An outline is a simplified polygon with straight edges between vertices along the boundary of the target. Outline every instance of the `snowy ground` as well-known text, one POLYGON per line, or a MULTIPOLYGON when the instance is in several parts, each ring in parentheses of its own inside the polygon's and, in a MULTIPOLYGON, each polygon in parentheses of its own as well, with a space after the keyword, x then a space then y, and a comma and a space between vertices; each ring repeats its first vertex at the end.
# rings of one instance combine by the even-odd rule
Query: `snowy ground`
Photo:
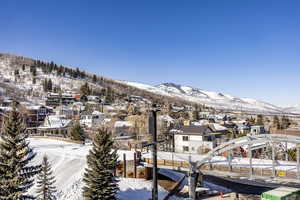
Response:
MULTIPOLYGON (((47 155, 52 165, 52 168, 57 181, 56 186, 59 190, 57 195, 59 200, 82 200, 82 191, 81 189, 83 185, 82 179, 86 166, 86 156, 88 152, 91 147, 90 145, 83 145, 70 143, 48 139, 34 138, 30 138, 30 146, 34 148, 34 150, 37 154, 34 162, 38 164, 41 163, 43 155, 47 155)), ((118 198, 121 200, 132 200, 136 199, 143 200, 148 200, 151 196, 151 181, 136 179, 121 178, 119 184, 120 188, 120 192, 118 194, 118 198)), ((163 199, 168 193, 163 188, 159 187, 159 199, 163 199)), ((126 153, 128 159, 133 159, 133 152, 129 151, 120 151, 119 153, 121 158, 123 153, 126 153)), ((30 191, 31 194, 35 194, 36 188, 32 188, 30 191)))
MULTIPOLYGON (((37 165, 41 163, 43 155, 47 155, 52 165, 52 168, 57 181, 55 186, 58 188, 58 192, 57 196, 59 200, 82 200, 82 190, 83 184, 82 179, 86 166, 86 156, 91 148, 91 145, 83 145, 54 140, 53 139, 29 138, 30 146, 33 147, 37 155, 34 161, 37 165)), ((117 197, 121 200, 131 200, 135 199, 144 200, 148 200, 151 196, 152 183, 149 181, 138 179, 120 178, 119 186, 121 187, 117 197)), ((181 154, 162 152, 158 152, 158 159, 162 159, 182 161, 187 161, 190 154, 181 154)), ((279 170, 295 171, 296 169, 295 163, 280 161, 277 164, 276 169, 279 170)), ((253 164, 255 167, 266 168, 270 168, 272 165, 270 160, 263 160, 253 159, 253 164)), ((245 158, 235 158, 232 163, 233 165, 244 166, 249 165, 249 159, 245 158)), ((177 181, 182 178, 182 174, 163 170, 162 174, 165 174, 177 181)), ((123 153, 125 153, 128 160, 133 159, 134 152, 130 151, 119 151, 119 159, 123 158, 123 153)), ((225 157, 216 157, 212 160, 219 164, 224 164, 228 162, 225 157)), ((169 193, 159 186, 159 199, 162 199, 169 193)), ((213 190, 218 190, 216 186, 207 182, 204 186, 213 190)), ((204 156, 191 154, 193 162, 200 159, 204 156)), ((144 153, 143 157, 151 158, 151 154, 144 153)), ((36 188, 32 188, 29 194, 35 194, 36 188)), ((170 200, 178 200, 181 198, 175 198, 175 197, 170 200)), ((223 188, 222 191, 227 192, 223 188)))

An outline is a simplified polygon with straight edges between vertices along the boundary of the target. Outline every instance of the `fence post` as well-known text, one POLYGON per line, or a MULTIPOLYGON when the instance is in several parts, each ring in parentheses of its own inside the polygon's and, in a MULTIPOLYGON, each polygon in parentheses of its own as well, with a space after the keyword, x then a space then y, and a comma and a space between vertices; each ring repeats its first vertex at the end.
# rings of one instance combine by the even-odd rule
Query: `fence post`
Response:
POLYGON ((137 157, 136 153, 134 153, 134 177, 137 178, 137 161, 136 157, 137 157))
POLYGON ((123 157, 123 175, 125 179, 126 177, 126 166, 127 168, 126 163, 126 155, 124 152, 123 157))

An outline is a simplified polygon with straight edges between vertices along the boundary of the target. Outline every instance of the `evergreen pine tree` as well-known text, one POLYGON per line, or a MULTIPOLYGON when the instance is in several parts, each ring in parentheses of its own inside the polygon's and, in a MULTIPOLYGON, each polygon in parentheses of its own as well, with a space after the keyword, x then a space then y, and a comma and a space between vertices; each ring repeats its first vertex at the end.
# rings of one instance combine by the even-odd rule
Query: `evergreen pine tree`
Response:
POLYGON ((91 94, 91 90, 87 82, 84 82, 86 83, 82 85, 80 89, 81 95, 83 95, 87 96, 91 94))
POLYGON ((34 75, 34 78, 37 74, 36 68, 34 67, 32 74, 33 77, 34 75))
POLYGON ((36 155, 29 146, 29 144, 26 140, 27 136, 22 117, 18 111, 17 113, 16 107, 14 102, 13 109, 9 115, 9 117, 5 119, 4 128, 3 134, 1 135, 0 150, 0 200, 5 200, 34 199, 31 195, 27 194, 28 189, 33 185, 34 179, 33 181, 34 176, 40 172, 40 166, 34 166, 29 164, 36 155))
POLYGON ((196 104, 195 109, 193 112, 193 119, 195 120, 199 120, 200 118, 199 114, 200 110, 200 109, 198 105, 197 106, 196 104))
POLYGON ((83 79, 85 79, 86 75, 84 71, 81 71, 80 73, 80 77, 83 79))
POLYGON ((113 90, 109 87, 108 87, 106 91, 106 95, 105 100, 106 103, 113 103, 114 101, 114 97, 115 95, 113 90))
POLYGON ((19 75, 19 70, 17 68, 14 72, 14 75, 17 76, 19 75))
POLYGON ((49 78, 47 85, 47 91, 50 91, 51 92, 53 88, 52 84, 52 80, 50 79, 49 78))
POLYGON ((73 127, 70 132, 70 134, 71 138, 75 140, 84 141, 85 137, 84 136, 84 131, 79 122, 80 121, 76 121, 73 127))
POLYGON ((256 124, 257 125, 261 126, 264 125, 264 120, 262 115, 257 115, 256 124))
POLYGON ((74 79, 75 78, 78 78, 80 74, 80 72, 79 68, 76 68, 76 70, 73 74, 74 79))
POLYGON ((54 62, 52 60, 49 65, 49 72, 51 73, 53 71, 54 67, 54 62))
POLYGON ((288 127, 292 124, 291 123, 288 117, 284 116, 283 116, 281 120, 281 125, 282 123, 281 129, 285 129, 290 128, 288 127))
POLYGON ((117 185, 118 180, 114 174, 114 172, 118 164, 118 158, 117 151, 112 149, 113 147, 113 141, 110 136, 109 132, 105 130, 100 130, 95 136, 93 144, 93 148, 90 151, 87 157, 87 161, 88 167, 85 172, 83 180, 85 183, 83 190, 83 195, 85 200, 113 200, 117 198, 115 196, 118 191, 118 183, 117 185))
POLYGON ((25 65, 23 63, 22 68, 22 70, 25 71, 25 65))
POLYGON ((37 196, 39 200, 54 200, 56 199, 54 194, 57 192, 55 187, 54 185, 55 181, 56 183, 54 175, 53 177, 52 174, 51 166, 48 160, 48 156, 47 158, 46 154, 43 158, 42 165, 42 170, 40 174, 38 175, 37 188, 38 186, 37 193, 38 194, 37 196))
POLYGON ((281 129, 281 125, 279 119, 277 115, 275 115, 273 119, 273 126, 277 129, 281 129))
POLYGON ((97 81, 97 77, 94 73, 92 80, 95 84, 97 81))
POLYGON ((48 81, 46 78, 43 83, 43 88, 44 92, 47 92, 48 90, 48 81))

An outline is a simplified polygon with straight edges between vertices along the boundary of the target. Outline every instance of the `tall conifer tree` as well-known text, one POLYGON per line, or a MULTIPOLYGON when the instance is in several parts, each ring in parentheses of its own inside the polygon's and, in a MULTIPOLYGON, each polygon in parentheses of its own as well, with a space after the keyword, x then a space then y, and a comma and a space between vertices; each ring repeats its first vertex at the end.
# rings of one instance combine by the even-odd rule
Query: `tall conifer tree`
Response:
POLYGON ((5 119, 4 128, 1 136, 0 149, 0 200, 5 200, 34 199, 32 196, 27 194, 28 189, 33 185, 34 180, 34 176, 40 172, 40 166, 34 166, 29 164, 36 155, 29 146, 29 144, 26 140, 27 136, 22 117, 20 113, 16 110, 16 106, 14 102, 13 110, 10 113, 8 118, 5 119))
POLYGON ((76 121, 70 132, 70 134, 71 138, 75 140, 84 141, 85 139, 84 131, 82 127, 81 126, 79 121, 76 121))
POLYGON ((55 181, 55 177, 52 174, 51 166, 48 160, 48 158, 46 155, 43 157, 42 166, 42 170, 38 177, 37 185, 38 189, 37 191, 38 197, 39 200, 54 200, 56 199, 55 194, 57 191, 55 186, 54 185, 55 181))
POLYGON ((93 146, 89 153, 87 157, 87 161, 88 167, 85 172, 83 181, 85 182, 85 186, 83 189, 84 200, 112 200, 116 199, 116 194, 118 191, 118 187, 117 183, 118 181, 114 174, 116 168, 118 163, 118 158, 117 151, 112 149, 113 147, 113 142, 111 138, 109 133, 105 130, 100 130, 96 135, 94 139, 93 146))

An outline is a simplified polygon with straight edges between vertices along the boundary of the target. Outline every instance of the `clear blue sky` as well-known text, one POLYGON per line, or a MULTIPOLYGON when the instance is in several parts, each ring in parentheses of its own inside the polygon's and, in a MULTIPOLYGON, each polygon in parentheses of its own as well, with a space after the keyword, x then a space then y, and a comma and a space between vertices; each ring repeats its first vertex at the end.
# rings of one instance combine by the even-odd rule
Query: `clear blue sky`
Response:
POLYGON ((137 81, 150 84, 158 84, 162 82, 172 82, 189 85, 203 89, 219 91, 242 97, 249 97, 267 101, 279 105, 291 105, 300 103, 299 85, 300 81, 300 1, 252 0, 162 0, 115 0, 75 1, 51 0, 47 1, 35 0, 10 0, 0 2, 0 52, 6 52, 51 61, 69 66, 77 67, 109 77, 121 80, 137 81))

